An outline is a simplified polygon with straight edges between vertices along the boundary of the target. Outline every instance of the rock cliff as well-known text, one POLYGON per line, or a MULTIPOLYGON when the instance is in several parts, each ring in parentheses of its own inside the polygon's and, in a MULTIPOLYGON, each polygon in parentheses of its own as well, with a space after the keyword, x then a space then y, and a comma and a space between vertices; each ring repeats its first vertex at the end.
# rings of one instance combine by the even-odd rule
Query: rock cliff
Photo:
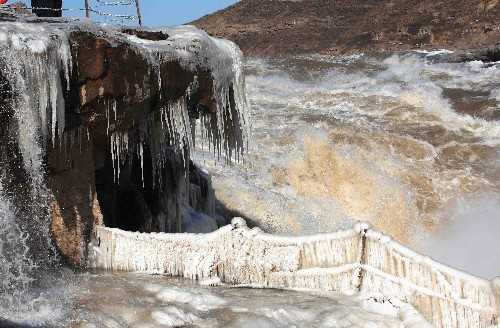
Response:
POLYGON ((197 20, 193 23, 213 35, 230 39, 237 43, 246 54, 261 56, 278 56, 290 54, 320 52, 330 54, 350 52, 395 51, 419 48, 441 48, 456 49, 499 48, 500 40, 500 2, 496 0, 465 0, 439 1, 425 0, 416 2, 409 0, 354 0, 350 1, 312 0, 243 0, 230 7, 197 20))
MULTIPOLYGON (((215 201, 209 176, 190 161, 190 152, 196 134, 201 135, 219 155, 235 159, 242 155, 246 133, 244 129, 246 104, 239 49, 230 42, 211 38, 201 31, 189 26, 159 30, 118 29, 86 23, 77 23, 60 19, 49 21, 4 10, 0 14, 0 34, 3 44, 0 50, 1 133, 3 174, 1 184, 3 192, 12 198, 18 213, 28 217, 41 217, 44 210, 50 213, 51 234, 59 251, 69 263, 76 265, 84 263, 87 253, 86 246, 97 223, 132 231, 155 232, 175 232, 199 230, 200 225, 209 230, 216 229, 215 201), (38 206, 33 205, 33 194, 44 194, 38 206), (33 176, 39 180, 36 188, 33 176), (50 209, 43 206, 50 202, 50 209)), ((30 229, 31 223, 25 223, 20 230, 30 229)))

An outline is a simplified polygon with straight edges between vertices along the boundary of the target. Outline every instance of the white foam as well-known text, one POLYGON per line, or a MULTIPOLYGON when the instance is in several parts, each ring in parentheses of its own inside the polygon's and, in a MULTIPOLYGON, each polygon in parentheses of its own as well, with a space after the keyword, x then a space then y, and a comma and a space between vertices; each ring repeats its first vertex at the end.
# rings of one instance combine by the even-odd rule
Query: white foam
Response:
POLYGON ((173 287, 175 288, 162 288, 156 295, 157 299, 167 302, 175 302, 189 305, 190 306, 199 311, 208 311, 219 308, 227 303, 222 299, 218 297, 207 292, 202 291, 198 290, 196 291, 189 289, 182 289, 173 287))
POLYGON ((187 313, 181 309, 173 306, 169 306, 157 311, 152 312, 151 316, 156 323, 169 327, 179 327, 187 325, 191 325, 200 320, 197 316, 191 313, 187 313))

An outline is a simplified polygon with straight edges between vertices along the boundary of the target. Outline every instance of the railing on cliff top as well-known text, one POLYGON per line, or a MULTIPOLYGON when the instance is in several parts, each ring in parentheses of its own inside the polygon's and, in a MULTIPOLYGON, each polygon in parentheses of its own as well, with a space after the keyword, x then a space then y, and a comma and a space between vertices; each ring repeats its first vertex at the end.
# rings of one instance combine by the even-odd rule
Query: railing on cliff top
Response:
POLYGON ((37 8, 25 7, 25 9, 34 10, 39 10, 54 11, 66 13, 78 13, 84 12, 85 16, 90 19, 94 14, 105 21, 109 21, 123 25, 125 21, 137 21, 140 26, 142 26, 142 17, 140 5, 140 0, 113 0, 109 1, 105 0, 83 0, 84 7, 78 8, 64 7, 60 9, 36 7, 37 8), (116 11, 116 8, 124 8, 130 12, 132 6, 135 6, 135 14, 127 13, 120 13, 116 11))
POLYGON ((90 18, 91 13, 106 17, 115 17, 120 19, 137 20, 140 26, 142 26, 142 17, 140 8, 140 4, 139 0, 123 0, 113 1, 95 0, 94 2, 91 0, 85 0, 85 9, 86 17, 90 18), (97 6, 105 7, 134 6, 135 4, 136 10, 136 15, 132 15, 114 14, 110 13, 97 9, 96 10, 97 6))

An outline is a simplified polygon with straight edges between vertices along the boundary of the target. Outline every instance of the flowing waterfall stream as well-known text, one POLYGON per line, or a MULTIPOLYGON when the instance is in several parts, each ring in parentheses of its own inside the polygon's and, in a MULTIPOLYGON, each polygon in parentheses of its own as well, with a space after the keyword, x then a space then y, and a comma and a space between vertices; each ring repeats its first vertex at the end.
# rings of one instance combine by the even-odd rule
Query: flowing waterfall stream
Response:
POLYGON ((58 264, 57 253, 51 239, 49 205, 51 196, 45 185, 44 155, 46 147, 54 143, 56 134, 64 130, 64 109, 63 88, 60 76, 65 77, 65 83, 68 87, 71 63, 69 45, 65 35, 55 30, 51 31, 52 37, 41 27, 34 28, 23 24, 0 24, 0 38, 2 42, 0 48, 0 64, 3 74, 9 81, 9 89, 3 90, 3 98, 11 101, 2 103, 3 127, 2 135, 0 185, 0 233, 2 237, 0 243, 1 280, 0 293, 0 318, 5 317, 36 322, 39 316, 45 318, 50 312, 50 317, 56 320, 62 315, 63 304, 67 302, 67 296, 60 290, 70 286, 62 286, 58 278, 63 272, 57 268, 58 264), (52 304, 57 304, 57 312, 50 309, 52 304))

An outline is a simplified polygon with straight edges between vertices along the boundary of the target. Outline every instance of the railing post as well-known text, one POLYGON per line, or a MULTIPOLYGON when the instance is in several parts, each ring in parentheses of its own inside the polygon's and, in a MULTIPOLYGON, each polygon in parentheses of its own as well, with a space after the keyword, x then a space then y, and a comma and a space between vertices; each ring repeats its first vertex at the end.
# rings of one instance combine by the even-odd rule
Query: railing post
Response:
POLYGON ((360 267, 357 278, 357 288, 360 293, 363 287, 363 282, 365 274, 364 270, 365 270, 364 266, 367 260, 366 255, 367 257, 366 245, 367 239, 366 235, 370 227, 368 224, 363 222, 358 224, 359 234, 360 234, 359 249, 359 259, 358 257, 360 267))
POLYGON ((89 0, 85 0, 85 10, 86 18, 90 18, 90 11, 89 0))
POLYGON ((140 5, 139 0, 135 0, 136 4, 137 15, 140 27, 141 25, 142 27, 142 18, 140 9, 140 5))

